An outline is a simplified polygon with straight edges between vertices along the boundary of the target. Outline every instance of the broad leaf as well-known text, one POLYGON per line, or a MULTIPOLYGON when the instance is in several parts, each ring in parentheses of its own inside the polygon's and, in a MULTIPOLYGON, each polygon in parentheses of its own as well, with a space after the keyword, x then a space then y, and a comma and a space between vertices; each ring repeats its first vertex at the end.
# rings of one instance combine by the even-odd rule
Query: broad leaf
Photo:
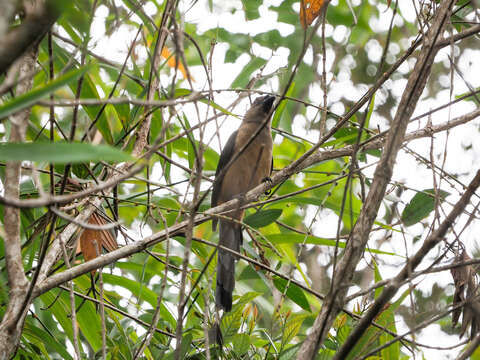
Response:
MULTIPOLYGON (((435 189, 427 189, 422 191, 415 194, 415 195, 403 211, 401 217, 402 222, 407 226, 413 225, 419 222, 425 218, 434 210, 435 206, 435 189)), ((438 190, 439 203, 443 202, 450 193, 446 191, 442 190, 438 190)))
POLYGON ((107 145, 94 145, 87 143, 69 143, 57 142, 55 143, 4 143, 0 144, 0 160, 5 161, 22 161, 26 160, 40 162, 48 162, 60 164, 71 163, 105 161, 119 161, 117 162, 132 160, 131 156, 122 151, 107 145))
POLYGON ((243 221, 248 225, 254 228, 259 228, 264 227, 272 223, 280 217, 282 210, 280 209, 269 209, 265 210, 262 210, 248 216, 243 221))

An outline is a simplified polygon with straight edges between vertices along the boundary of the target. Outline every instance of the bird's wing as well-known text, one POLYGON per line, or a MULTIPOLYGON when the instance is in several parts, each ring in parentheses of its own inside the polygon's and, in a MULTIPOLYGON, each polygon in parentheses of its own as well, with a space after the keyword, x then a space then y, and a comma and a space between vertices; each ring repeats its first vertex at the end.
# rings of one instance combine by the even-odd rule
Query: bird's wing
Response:
POLYGON ((227 142, 221 153, 219 161, 217 167, 215 176, 215 180, 213 186, 211 202, 211 206, 214 207, 218 205, 218 200, 220 193, 219 194, 223 180, 225 174, 221 174, 222 171, 232 158, 234 154, 235 144, 236 138, 238 131, 234 131, 236 132, 232 133, 227 142))

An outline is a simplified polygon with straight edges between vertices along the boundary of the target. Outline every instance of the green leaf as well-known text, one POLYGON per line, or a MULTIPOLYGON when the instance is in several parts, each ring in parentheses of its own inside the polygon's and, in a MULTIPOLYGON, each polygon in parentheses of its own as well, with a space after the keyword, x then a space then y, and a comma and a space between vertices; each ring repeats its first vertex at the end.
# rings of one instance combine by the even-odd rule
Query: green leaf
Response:
MULTIPOLYGON (((265 236, 268 240, 274 244, 287 244, 292 243, 301 244, 303 243, 308 244, 312 244, 330 246, 336 246, 336 241, 332 239, 318 238, 320 237, 302 235, 302 234, 289 233, 287 234, 271 234, 265 236)), ((391 252, 382 251, 377 249, 370 248, 366 250, 371 253, 381 254, 388 255, 401 256, 391 252)), ((346 243, 343 241, 338 241, 338 248, 345 248, 346 243)))
POLYGON ((44 344, 48 350, 57 352, 64 359, 68 360, 73 359, 68 353, 63 344, 62 344, 54 337, 49 334, 41 328, 34 325, 27 321, 23 330, 22 338, 28 339, 28 342, 36 342, 44 344))
MULTIPOLYGON (((277 128, 279 126, 281 118, 287 104, 287 100, 285 99, 279 103, 275 112, 272 119, 272 126, 273 128, 277 128)), ((292 82, 285 95, 285 96, 290 97, 291 97, 294 91, 295 87, 295 82, 292 82)), ((291 131, 291 126, 287 126, 287 131, 291 131)), ((298 139, 294 138, 292 139, 296 139, 293 141, 298 141, 298 139)))
POLYGON ((254 228, 259 228, 264 227, 272 223, 281 216, 282 210, 280 209, 270 209, 266 210, 262 210, 248 216, 243 221, 248 225, 254 228))
POLYGON ((241 333, 233 336, 233 340, 232 343, 235 354, 240 356, 246 353, 248 350, 251 343, 249 334, 241 333))
MULTIPOLYGON (((103 276, 104 282, 115 286, 119 286, 123 287, 131 292, 136 297, 140 300, 148 302, 152 307, 157 307, 157 294, 153 291, 148 288, 138 281, 132 280, 124 277, 105 273, 103 276)), ((176 326, 176 321, 170 312, 163 303, 160 306, 160 312, 163 320, 167 322, 172 326, 176 326)))
MULTIPOLYGON (((91 63, 91 71, 90 71, 84 75, 80 98, 95 99, 101 99, 97 88, 97 84, 103 83, 104 81, 99 74, 97 63, 91 63)), ((118 116, 109 116, 107 120, 107 113, 113 114, 116 113, 116 106, 107 106, 95 123, 95 127, 99 130, 104 140, 109 144, 113 144, 113 139, 110 127, 120 126, 120 120, 118 120, 118 116)), ((64 68, 66 65, 71 66, 71 53, 66 51, 65 47, 54 41, 54 51, 56 63, 56 67, 64 68)), ((94 106, 81 106, 92 122, 96 119, 103 105, 98 105, 94 106)), ((72 81, 69 85, 70 90, 74 95, 77 91, 77 83, 72 81)), ((42 42, 43 51, 49 53, 44 41, 42 42)), ((73 66, 79 66, 75 61, 73 66)))
MULTIPOLYGON (((81 332, 85 337, 90 345, 96 350, 100 349, 102 345, 100 334, 101 334, 101 323, 96 307, 90 302, 85 302, 77 313, 77 321, 81 332)), ((68 301, 68 312, 69 320, 71 323, 70 314, 70 304, 68 301)), ((63 301, 67 301, 68 297, 66 292, 64 292, 66 299, 63 301)))
POLYGON ((298 350, 302 343, 298 343, 288 348, 280 353, 279 360, 291 360, 295 359, 295 355, 297 354, 298 350))
MULTIPOLYGON (((375 283, 377 283, 382 280, 383 280, 379 271, 377 264, 375 260, 373 260, 374 270, 374 279, 375 283)), ((382 286, 375 289, 374 298, 377 299, 380 295, 383 290, 384 287, 382 286)))
MULTIPOLYGON (((394 333, 398 332, 396 331, 395 321, 394 310, 390 305, 378 317, 376 322, 394 333)), ((400 345, 398 341, 381 350, 381 358, 385 360, 398 360, 400 355, 400 345)), ((387 333, 382 331, 379 338, 379 344, 384 345, 388 342, 393 339, 393 336, 387 333)))
POLYGON ((224 341, 229 342, 237 333, 241 325, 242 321, 242 309, 238 308, 235 310, 224 314, 221 321, 221 329, 224 341))
POLYGON ((189 349, 190 349, 192 343, 193 337, 194 336, 190 333, 187 333, 182 336, 181 350, 180 353, 180 359, 185 359, 189 349))
POLYGON ((244 9, 246 17, 249 20, 253 20, 259 18, 260 16, 258 8, 261 4, 259 1, 255 0, 242 0, 242 2, 244 9))
POLYGON ((242 323, 243 310, 246 304, 250 303, 253 299, 262 294, 257 292, 248 292, 240 297, 237 302, 233 306, 231 312, 224 314, 221 320, 221 329, 225 342, 230 342, 237 333, 242 323))
MULTIPOLYGON (((435 189, 426 189, 416 194, 402 212, 401 219, 405 226, 409 226, 413 225, 417 223, 428 216, 434 209, 435 205, 435 189)), ((450 193, 443 190, 439 190, 438 193, 440 203, 443 202, 450 193)))
POLYGON ((56 299, 57 294, 52 291, 49 291, 39 297, 44 307, 48 308, 51 313, 55 318, 61 328, 63 333, 73 342, 73 336, 72 323, 68 316, 69 310, 67 307, 70 302, 64 302, 62 296, 56 299))
MULTIPOLYGON (((286 294, 286 296, 298 305, 303 309, 309 312, 311 312, 310 306, 306 297, 302 289, 295 284, 290 282, 286 294)), ((280 292, 284 292, 287 285, 287 280, 279 277, 274 276, 273 281, 275 286, 280 292)))
MULTIPOLYGON (((371 99, 370 104, 367 115, 366 120, 364 126, 365 129, 368 129, 369 127, 371 117, 373 113, 373 111, 375 107, 375 97, 376 93, 374 93, 371 99)), ((361 135, 366 135, 366 133, 365 133, 361 135)))
POLYGON ((238 309, 242 310, 243 311, 244 306, 249 303, 251 302, 257 297, 262 294, 258 292, 248 292, 240 297, 233 306, 233 311, 235 311, 238 309))
MULTIPOLYGON (((182 340, 179 359, 187 359, 190 357, 186 356, 192 344, 193 337, 192 333, 188 332, 190 333, 185 334, 182 336, 182 340)), ((175 351, 171 353, 166 357, 162 357, 166 360, 172 360, 177 357, 175 357, 175 351)))
POLYGON ((107 145, 94 145, 86 143, 68 143, 58 142, 56 143, 6 143, 0 144, 0 160, 5 161, 22 161, 27 160, 41 162, 50 162, 59 164, 72 163, 76 163, 92 161, 125 161, 132 160, 131 156, 122 151, 107 145))
MULTIPOLYGON (((40 298, 44 305, 49 308, 49 309, 70 340, 73 341, 73 337, 72 322, 69 316, 71 312, 68 292, 62 291, 59 296, 51 290, 40 297, 40 298)), ((95 306, 89 302, 85 302, 77 313, 77 321, 80 329, 90 347, 91 347, 96 351, 101 348, 101 327, 100 320, 96 312, 95 306)), ((78 300, 77 306, 81 303, 78 300)))
POLYGON ((300 314, 292 314, 283 331, 282 338, 282 342, 283 346, 290 344, 291 340, 297 335, 300 329, 302 324, 306 317, 306 315, 300 314))
POLYGON ((88 65, 81 68, 69 72, 53 80, 42 86, 40 86, 7 102, 0 107, 0 120, 8 116, 24 109, 30 106, 53 92, 59 88, 77 79, 88 70, 91 68, 88 65))
MULTIPOLYGON (((408 295, 412 292, 413 288, 411 287, 404 291, 400 297, 392 304, 377 318, 377 322, 394 333, 397 333, 395 322, 395 313, 408 295)), ((391 360, 395 360, 400 359, 400 343, 397 341, 390 345, 386 348, 381 350, 382 359, 391 360)), ((379 339, 380 345, 386 344, 389 341, 394 337, 384 332, 383 331, 379 339)))
POLYGON ((259 57, 253 57, 250 61, 243 69, 237 77, 235 78, 230 87, 233 88, 244 88, 248 83, 250 79, 251 74, 256 70, 260 68, 264 65, 266 64, 266 60, 263 59, 259 57))

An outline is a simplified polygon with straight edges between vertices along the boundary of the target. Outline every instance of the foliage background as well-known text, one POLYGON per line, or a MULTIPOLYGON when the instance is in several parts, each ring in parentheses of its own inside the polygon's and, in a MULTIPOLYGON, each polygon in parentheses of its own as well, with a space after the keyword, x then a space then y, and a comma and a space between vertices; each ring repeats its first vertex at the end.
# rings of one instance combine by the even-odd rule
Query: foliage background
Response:
MULTIPOLYGON (((321 24, 307 47, 303 44, 307 34, 299 22, 300 2, 289 0, 196 1, 190 2, 77 0, 64 8, 50 35, 40 41, 32 86, 42 94, 31 94, 33 101, 17 96, 14 87, 3 93, 1 112, 17 100, 18 111, 32 105, 25 141, 34 144, 51 142, 51 148, 27 148, 23 159, 2 153, 1 160, 24 160, 20 188, 20 199, 31 199, 59 189, 64 174, 76 180, 67 193, 81 190, 106 176, 105 169, 128 160, 149 107, 134 100, 146 100, 159 24, 169 3, 176 3, 175 17, 167 22, 168 33, 158 72, 155 100, 180 99, 200 93, 206 96, 199 101, 153 107, 148 144, 165 143, 145 162, 142 171, 120 182, 114 193, 105 195, 102 207, 108 218, 121 224, 117 237, 120 246, 134 243, 188 218, 192 207, 210 187, 221 148, 257 93, 287 94, 273 115, 274 167, 278 171, 294 161, 318 141, 407 50, 432 18, 436 2, 331 1, 327 14, 323 40, 321 24), (124 153, 105 148, 96 159, 86 147, 62 149, 58 143, 71 141, 112 145, 124 153), (95 106, 60 106, 62 99, 99 99, 95 106), (206 126, 175 138, 179 134, 208 119, 206 126), (48 89, 50 67, 59 86, 48 89), (200 185, 191 174, 194 169, 203 171, 200 185), (105 98, 127 100, 102 107, 105 98), (321 111, 325 100, 329 112, 321 111), (296 67, 305 46, 305 56, 296 67)), ((221 326, 225 342, 224 357, 231 359, 293 359, 322 303, 319 295, 329 292, 337 241, 342 248, 362 207, 381 149, 360 150, 355 159, 344 155, 315 164, 290 177, 273 191, 273 198, 290 195, 247 210, 244 254, 279 273, 274 274, 244 260, 237 261, 236 303, 231 313, 223 316, 221 326)), ((97 358, 173 358, 178 346, 180 358, 219 357, 211 336, 207 353, 204 339, 217 319, 214 311, 215 245, 218 238, 208 221, 195 227, 191 236, 174 236, 102 269, 93 295, 89 272, 73 279, 76 323, 70 317, 72 310, 68 287, 55 287, 34 299, 26 317, 16 358, 74 358, 74 343, 78 343, 80 357, 97 358), (184 314, 181 348, 175 338, 180 314, 184 314), (187 299, 184 310, 178 305, 183 297, 187 299), (184 280, 181 270, 185 263, 188 271, 184 280)), ((440 133, 404 143, 369 240, 368 248, 356 270, 350 294, 369 287, 376 281, 393 276, 458 200, 478 167, 478 119, 440 133), (421 195, 431 188, 435 197, 421 195)), ((479 100, 472 96, 444 108, 437 109, 478 87, 478 38, 474 35, 440 50, 407 133, 439 124, 476 109, 479 100)), ((451 303, 454 289, 451 275, 444 271, 411 279, 376 321, 392 332, 401 334, 446 310, 451 303)), ((353 145, 358 136, 364 141, 389 128, 415 60, 411 55, 358 112, 320 148, 326 152, 353 145), (363 120, 366 130, 358 135, 363 120)), ((415 331, 408 342, 396 342, 375 354, 382 359, 455 357, 465 345, 447 315, 415 331)), ((23 265, 29 280, 36 271, 42 248, 65 229, 70 220, 48 217, 52 210, 43 206, 21 209, 21 236, 23 265)), ((421 266, 450 264, 461 241, 473 259, 478 253, 477 197, 442 244, 427 257, 421 266)), ((331 359, 357 322, 356 318, 341 312, 317 358, 331 359)), ((476 26, 476 9, 467 1, 459 1, 445 37, 476 26)), ((349 356, 359 358, 393 338, 383 331, 371 326, 349 356)), ((379 293, 373 290, 352 299, 346 308, 360 316, 379 293)), ((7 269, 2 253, 0 294, 3 314, 8 303, 7 269)), ((9 121, 2 121, 2 142, 7 142, 11 129, 9 121)), ((209 208, 209 194, 197 205, 199 214, 209 208)), ((85 247, 72 261, 75 266, 87 257, 85 247)), ((60 259, 51 272, 65 271, 64 260, 60 259)), ((10 20, 10 26, 19 26, 23 20, 19 14, 10 20)), ((82 202, 69 216, 76 216, 86 204, 82 202)), ((6 166, 1 166, 0 174, 4 183, 6 166)), ((78 237, 78 233, 68 241, 71 246, 78 237)))

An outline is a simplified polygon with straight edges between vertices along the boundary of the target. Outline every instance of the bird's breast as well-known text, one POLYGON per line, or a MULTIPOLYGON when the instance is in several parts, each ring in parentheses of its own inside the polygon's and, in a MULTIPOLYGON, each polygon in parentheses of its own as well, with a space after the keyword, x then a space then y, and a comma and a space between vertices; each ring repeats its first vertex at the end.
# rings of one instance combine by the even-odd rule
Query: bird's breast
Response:
MULTIPOLYGON (((269 131, 266 129, 260 132, 256 137, 233 163, 226 172, 223 180, 220 203, 230 200, 238 195, 246 192, 260 184, 263 179, 270 175, 272 156, 273 142, 269 131)), ((240 129, 236 139, 235 145, 236 153, 242 149, 254 133, 253 129, 244 127, 244 129, 240 129)))

